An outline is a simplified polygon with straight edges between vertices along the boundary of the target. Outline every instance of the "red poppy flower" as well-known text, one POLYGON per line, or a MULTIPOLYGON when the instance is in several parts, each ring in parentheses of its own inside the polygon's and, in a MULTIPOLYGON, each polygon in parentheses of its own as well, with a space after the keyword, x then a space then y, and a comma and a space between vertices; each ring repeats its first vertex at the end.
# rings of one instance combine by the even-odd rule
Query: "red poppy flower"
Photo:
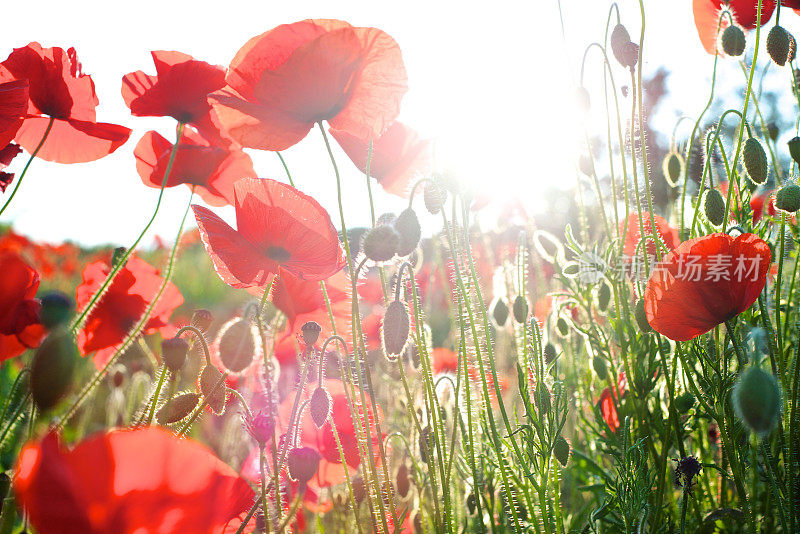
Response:
MULTIPOLYGON (((431 169, 431 141, 420 139, 415 131, 399 122, 394 122, 381 136, 373 141, 372 154, 370 161, 370 176, 374 177, 387 192, 403 197, 408 198, 415 176, 424 174, 431 169)), ((365 173, 369 152, 369 139, 358 137, 348 132, 330 128, 329 131, 359 170, 365 173)))
POLYGON ((29 94, 27 80, 15 80, 0 84, 0 148, 8 145, 14 138, 22 123, 27 110, 29 94))
MULTIPOLYGON (((157 293, 163 281, 159 271, 140 258, 131 255, 124 267, 120 270, 103 297, 89 314, 84 326, 78 333, 78 348, 83 356, 98 351, 93 361, 99 368, 105 365, 117 346, 126 338, 129 332, 139 321, 157 293)), ((145 325, 142 334, 148 334, 163 330, 169 331, 169 318, 173 311, 183 303, 183 297, 173 283, 169 282, 145 325)), ((84 308, 105 280, 112 267, 102 260, 90 264, 83 270, 82 283, 76 290, 76 301, 78 308, 84 308)))
POLYGON ((279 26, 248 41, 231 62, 226 79, 227 87, 209 96, 224 128, 243 146, 276 151, 286 149, 303 139, 316 122, 327 120, 333 128, 347 131, 363 139, 377 139, 398 114, 401 100, 407 89, 406 74, 399 47, 389 35, 375 28, 357 28, 339 20, 306 20, 279 26))
POLYGON ((227 526, 239 527, 239 517, 253 502, 254 494, 248 483, 203 444, 182 438, 156 426, 134 430, 118 430, 89 437, 70 450, 60 446, 58 437, 51 433, 40 442, 27 444, 20 454, 14 485, 15 494, 38 532, 54 532, 100 534, 123 534, 167 532, 190 532, 221 533, 227 526))
POLYGON ((14 173, 3 172, 4 170, 22 150, 19 146, 13 143, 9 143, 4 148, 0 149, 0 192, 5 192, 6 188, 12 183, 14 177, 14 173))
POLYGON ((28 349, 38 346, 45 334, 45 329, 40 323, 39 314, 41 306, 39 301, 34 298, 40 283, 39 274, 24 262, 18 254, 11 252, 1 252, 0 257, 0 325, 0 361, 18 356, 28 349))
POLYGON ((620 422, 617 409, 617 391, 618 391, 620 396, 624 396, 626 389, 627 381, 624 373, 620 373, 618 378, 616 391, 610 387, 606 387, 602 392, 600 397, 599 404, 600 412, 605 422, 613 432, 616 432, 620 425, 620 422))
POLYGON ((768 245, 755 235, 744 233, 735 238, 723 233, 717 233, 684 242, 671 252, 653 272, 647 283, 644 296, 647 319, 653 329, 673 340, 682 341, 693 339, 723 322, 733 318, 750 307, 764 288, 771 260, 771 255, 768 245))
POLYGON ((431 354, 432 368, 434 374, 445 373, 456 373, 458 370, 458 355, 450 349, 440 347, 438 348, 434 348, 431 354))
POLYGON ((98 102, 91 76, 82 73, 74 48, 64 51, 61 47, 44 48, 34 41, 25 47, 15 49, 0 66, 0 81, 28 79, 29 85, 29 100, 25 119, 15 137, 16 141, 31 154, 41 141, 51 119, 55 120, 51 130, 37 155, 41 159, 63 163, 75 163, 93 161, 110 154, 127 141, 131 130, 119 125, 96 122, 95 108, 98 102))
MULTIPOLYGON (((623 255, 629 259, 641 253, 642 249, 639 246, 642 236, 640 231, 639 218, 637 213, 628 215, 628 220, 627 231, 624 226, 624 223, 620 223, 620 227, 621 233, 624 233, 624 242, 623 255)), ((680 242, 677 229, 671 226, 663 217, 656 215, 655 217, 657 234, 669 250, 673 250, 680 242)), ((652 225, 649 213, 642 213, 642 221, 645 229, 644 236, 647 254, 653 257, 656 257, 656 250, 652 235, 652 225)))
MULTIPOLYGON (((250 157, 238 148, 226 148, 212 145, 201 136, 189 130, 184 130, 175 156, 166 187, 172 187, 182 184, 196 187, 198 193, 209 205, 220 206, 234 203, 233 184, 241 178, 256 176, 250 157)), ((145 185, 160 189, 171 155, 173 144, 156 132, 150 130, 141 138, 134 151, 137 170, 145 185)))
POLYGON ((225 283, 236 288, 246 288, 252 293, 259 296, 280 268, 304 280, 317 281, 328 278, 344 267, 346 260, 336 232, 327 213, 317 201, 292 187, 274 180, 245 178, 236 182, 234 189, 237 230, 233 229, 219 217, 204 207, 192 205, 202 240, 218 274, 225 283))
MULTIPOLYGON (((729 24, 728 18, 724 16, 720 27, 720 13, 723 7, 728 6, 736 23, 746 30, 755 29, 757 22, 757 2, 753 0, 693 0, 693 10, 695 23, 699 37, 704 48, 709 54, 713 54, 717 51, 718 27, 720 34, 729 24)), ((760 21, 762 26, 770 19, 776 5, 774 0, 763 0, 762 4, 760 21)), ((786 5, 787 1, 782 3, 786 5)))
POLYGON ((766 214, 770 216, 775 216, 777 212, 774 202, 774 196, 771 191, 756 195, 751 196, 750 205, 753 215, 753 223, 759 222, 763 216, 766 208, 766 214))

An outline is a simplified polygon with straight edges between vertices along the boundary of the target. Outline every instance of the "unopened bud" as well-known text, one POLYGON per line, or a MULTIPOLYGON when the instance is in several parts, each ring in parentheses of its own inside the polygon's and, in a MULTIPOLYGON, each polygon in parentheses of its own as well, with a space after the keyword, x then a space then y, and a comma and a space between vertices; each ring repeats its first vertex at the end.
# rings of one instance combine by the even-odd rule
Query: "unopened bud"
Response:
POLYGON ((631 40, 630 35, 626 28, 621 24, 617 24, 613 29, 610 38, 610 45, 614 56, 621 65, 627 66, 624 60, 625 58, 625 50, 626 46, 631 40))
POLYGON ((739 418, 754 432, 762 436, 768 434, 777 422, 781 411, 781 397, 779 385, 774 376, 758 367, 752 366, 743 371, 734 387, 733 396, 733 404, 739 418))
POLYGON ((162 425, 173 424, 187 417, 196 407, 200 398, 197 393, 189 392, 185 392, 177 395, 165 403, 158 411, 156 415, 157 422, 162 425))
POLYGON ((608 284, 604 280, 600 285, 597 296, 598 302, 598 307, 601 311, 605 311, 609 304, 611 296, 611 290, 608 284))
POLYGON ((308 321, 302 325, 301 330, 302 335, 304 343, 309 347, 314 346, 317 342, 322 329, 321 325, 314 321, 308 321))
POLYGON ((571 450, 570 446, 568 442, 563 436, 559 435, 556 439, 553 448, 553 453, 558 462, 564 467, 567 465, 569 458, 571 450))
POLYGON ((173 374, 177 374, 182 368, 186 361, 189 349, 188 343, 181 338, 170 338, 162 341, 162 358, 166 366, 173 374))
POLYGON ((248 368, 253 361, 257 350, 257 335, 251 322, 241 319, 235 319, 225 324, 220 330, 216 343, 219 357, 224 367, 233 373, 240 373, 248 368))
POLYGON ((394 257, 400 245, 400 236, 392 226, 388 225, 380 225, 368 231, 364 237, 362 245, 362 249, 368 259, 377 262, 387 261, 394 257))
POLYGON ((729 56, 736 57, 740 56, 744 51, 746 44, 746 40, 744 32, 738 25, 730 25, 723 31, 720 39, 722 48, 725 54, 729 56))
POLYGON ((396 476, 395 483, 397 490, 398 495, 402 498, 404 498, 408 495, 410 488, 410 480, 408 468, 404 462, 399 467, 396 476))
POLYGON ((527 301, 522 295, 516 295, 513 305, 513 315, 515 320, 519 323, 523 323, 526 321, 529 309, 527 301))
POLYGON ((556 322, 556 327, 559 333, 562 337, 566 337, 569 332, 569 326, 567 322, 563 317, 559 317, 556 322))
POLYGON ((441 210, 447 194, 443 188, 436 184, 429 181, 424 184, 423 196, 425 207, 433 215, 438 214, 441 210))
POLYGON ((67 323, 73 314, 75 309, 75 304, 73 300, 62 293, 55 291, 46 294, 40 298, 41 304, 40 319, 42 323, 49 331, 67 323))
POLYGON ((672 187, 676 187, 683 171, 683 159, 678 153, 673 151, 666 156, 663 162, 662 170, 666 181, 672 187))
POLYGON ((127 249, 124 247, 117 247, 112 251, 111 266, 116 267, 123 259, 127 253, 127 249))
POLYGON ((775 193, 775 207, 783 211, 793 213, 800 210, 800 186, 793 182, 784 186, 775 193))
POLYGON ((401 212, 393 224, 396 231, 400 238, 397 250, 397 255, 403 257, 410 255, 416 249, 421 237, 421 227, 417 216, 413 209, 408 208, 401 212))
POLYGON ((636 302, 634 313, 637 324, 639 328, 642 332, 651 332, 652 328, 649 323, 646 316, 644 299, 640 299, 636 302))
POLYGON ((768 34, 766 42, 766 48, 768 53, 775 63, 780 66, 785 65, 790 58, 795 52, 793 49, 795 45, 795 41, 783 27, 777 25, 772 28, 768 34))
POLYGON ((331 407, 331 400, 327 391, 322 387, 318 387, 314 392, 309 402, 309 412, 317 428, 321 428, 329 418, 331 407))
POLYGON ((249 417, 245 419, 245 427, 247 431, 260 446, 263 446, 270 441, 274 433, 275 427, 274 418, 263 412, 255 412, 249 417))
POLYGON ((320 459, 320 455, 315 449, 308 447, 295 447, 289 451, 287 461, 288 473, 291 479, 298 482, 303 486, 309 482, 315 475, 319 466, 320 459))
POLYGON ((742 152, 743 163, 750 179, 756 184, 762 184, 768 179, 768 167, 767 156, 761 143, 756 138, 750 137, 745 142, 742 152))
POLYGON ((206 365, 201 373, 199 381, 199 389, 205 397, 210 408, 218 415, 223 413, 227 400, 227 394, 226 387, 222 373, 213 365, 206 365))
POLYGON ((792 158, 796 163, 800 163, 800 137, 794 137, 787 143, 788 145, 789 151, 792 158))
POLYGON ((389 304, 384 316, 382 326, 382 337, 384 352, 387 357, 394 362, 403 352, 406 346, 408 340, 410 328, 410 320, 408 311, 405 304, 402 301, 396 300, 389 304))
POLYGON ((551 411, 551 395, 549 390, 545 384, 541 382, 539 382, 536 387, 535 396, 536 403, 539 411, 540 417, 543 416, 551 411))
POLYGON ((715 189, 709 189, 706 193, 703 205, 705 217, 713 226, 720 226, 724 223, 725 201, 719 191, 715 189))
POLYGON ((509 309, 503 298, 498 297, 494 304, 492 308, 492 317, 497 326, 501 327, 505 326, 509 316, 509 309))
POLYGON ((593 368, 595 372, 600 380, 604 380, 608 377, 607 368, 607 364, 605 359, 600 356, 595 356, 592 361, 593 368))
POLYGON ((32 397, 38 409, 43 412, 55 407, 71 390, 76 363, 80 357, 74 340, 68 330, 60 329, 50 333, 36 350, 32 360, 30 374, 30 388, 32 397))
POLYGON ((557 352, 556 348, 552 343, 548 342, 544 347, 543 351, 546 363, 550 364, 555 360, 557 356, 557 352))
POLYGON ((213 322, 213 317, 212 313, 208 310, 204 309, 199 309, 194 311, 191 320, 191 324, 204 333, 208 332, 213 322))

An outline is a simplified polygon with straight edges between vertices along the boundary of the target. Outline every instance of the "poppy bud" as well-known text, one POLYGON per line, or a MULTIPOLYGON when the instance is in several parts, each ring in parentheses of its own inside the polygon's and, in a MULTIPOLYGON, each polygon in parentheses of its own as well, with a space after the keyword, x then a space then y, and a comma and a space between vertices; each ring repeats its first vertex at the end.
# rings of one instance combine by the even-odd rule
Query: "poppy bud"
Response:
POLYGON ((191 324, 199 330, 204 333, 208 332, 213 322, 213 316, 209 310, 203 309, 199 309, 194 311, 191 320, 191 324))
POLYGON ((124 247, 116 247, 112 253, 111 263, 112 267, 116 267, 120 263, 127 252, 127 249, 124 247))
POLYGON ((477 500, 475 494, 471 492, 467 497, 466 502, 467 509, 470 515, 474 515, 477 510, 477 500))
POLYGON ((390 260, 396 253, 400 244, 400 236, 391 225, 380 225, 368 231, 363 239, 362 245, 362 249, 367 258, 373 261, 380 262, 390 260))
POLYGON ((398 496, 399 494, 401 498, 405 498, 408 494, 410 489, 410 479, 408 469, 405 463, 402 463, 398 469, 396 475, 396 479, 395 483, 397 490, 398 496))
POLYGON ((778 126, 773 122, 769 122, 767 125, 767 133, 769 137, 772 141, 776 141, 780 133, 778 126))
POLYGON ((623 59, 622 64, 632 69, 635 67, 638 62, 639 49, 639 45, 633 42, 629 42, 624 46, 623 53, 623 59))
POLYGON ((355 500, 357 505, 362 503, 366 497, 366 486, 363 478, 359 476, 353 479, 351 483, 352 488, 353 492, 353 497, 355 500))
POLYGON ((767 180, 768 174, 768 166, 766 154, 762 145, 757 139, 750 137, 745 142, 742 153, 743 162, 746 170, 751 180, 756 184, 762 184, 767 180))
POLYGON ((421 227, 416 214, 413 209, 408 208, 401 212, 393 224, 396 231, 400 238, 397 250, 397 255, 403 257, 410 255, 416 248, 419 243, 421 236, 421 227))
POLYGON ((320 455, 315 449, 308 447, 295 447, 289 451, 287 461, 288 473, 291 479, 298 482, 303 486, 309 482, 315 475, 319 466, 320 459, 320 455))
POLYGON ((67 323, 73 314, 75 309, 75 304, 73 300, 62 293, 54 291, 46 294, 41 297, 40 321, 49 331, 67 323))
POLYGON ((208 405, 216 414, 220 415, 224 410, 227 399, 227 392, 222 373, 213 365, 206 365, 202 370, 199 381, 199 389, 206 398, 208 405))
POLYGON ((74 340, 68 330, 60 329, 50 333, 36 350, 32 360, 30 372, 30 388, 32 397, 38 409, 43 412, 52 408, 66 396, 71 389, 76 362, 79 358, 78 350, 74 340))
POLYGON ((421 430, 418 442, 420 450, 420 457, 422 461, 427 464, 429 460, 430 456, 430 448, 432 445, 432 440, 431 429, 428 425, 421 430))
POLYGON ((322 329, 320 324, 314 321, 308 321, 302 325, 301 329, 303 340, 307 347, 311 347, 317 343, 320 333, 322 329))
POLYGON ((546 363, 551 363, 556 360, 557 355, 557 351, 555 347, 552 343, 548 342, 544 347, 543 351, 546 363))
POLYGON ((610 301, 611 296, 611 292, 610 288, 607 283, 603 281, 600 286, 598 290, 598 308, 602 311, 606 310, 610 301))
POLYGON ((578 108, 585 113, 589 111, 591 106, 590 100, 590 96, 587 90, 582 86, 581 86, 576 89, 575 94, 575 101, 578 108))
POLYGON ((406 346, 408 340, 410 327, 410 318, 405 303, 399 300, 395 300, 389 304, 384 316, 382 326, 382 337, 384 353, 392 361, 396 360, 402 353, 406 346))
POLYGON ((634 313, 637 324, 640 330, 644 333, 653 331, 647 320, 644 304, 644 299, 639 298, 636 303, 634 313))
POLYGON ((725 206, 725 201, 719 191, 715 189, 709 189, 706 193, 703 204, 705 216, 709 223, 715 226, 719 226, 723 224, 724 220, 725 206))
POLYGON ((605 380, 607 377, 607 364, 605 359, 599 356, 595 356, 592 361, 593 368, 597 375, 600 380, 605 380))
POLYGON ((173 424, 185 418, 194 410, 198 403, 200 398, 197 393, 187 392, 175 396, 162 406, 158 411, 156 415, 157 422, 162 425, 173 424))
POLYGON ((789 151, 792 158, 795 162, 800 163, 800 137, 794 137, 787 143, 788 145, 789 151))
POLYGON ((680 179, 683 169, 683 159, 677 152, 672 151, 664 159, 662 167, 662 171, 667 182, 671 187, 675 187, 680 179))
POLYGON ((723 32, 721 36, 721 45, 723 50, 726 55, 734 57, 740 56, 744 51, 746 44, 745 34, 739 26, 735 25, 729 25, 723 32))
POLYGON ((742 372, 733 390, 733 402, 737 415, 752 431, 764 437, 774 426, 781 414, 781 397, 779 385, 774 376, 758 367, 752 366, 742 372))
POLYGON ((496 302, 492 308, 492 317, 494 321, 498 327, 503 327, 506 323, 509 316, 509 309, 505 302, 502 298, 497 298, 496 302))
POLYGON ((515 319, 518 323, 523 323, 526 321, 529 309, 527 301, 522 295, 517 295, 514 301, 513 306, 513 315, 515 319))
POLYGON ((189 346, 187 342, 181 338, 171 338, 162 341, 162 358, 166 366, 173 374, 177 374, 181 369, 185 363, 189 350, 189 346))
POLYGON ((791 33, 788 34, 790 41, 790 46, 789 51, 788 62, 792 62, 796 59, 797 49, 797 41, 791 33))
POLYGON ((560 464, 564 467, 567 465, 571 451, 570 446, 568 442, 563 436, 559 435, 556 439, 553 446, 553 452, 555 457, 560 464))
POLYGON ((594 168, 593 163, 591 157, 583 153, 578 160, 578 166, 580 171, 585 175, 589 177, 593 176, 594 172, 594 168))
POLYGON ((614 56, 621 65, 627 66, 624 60, 625 58, 625 47, 631 40, 630 35, 626 28, 621 24, 617 24, 612 31, 610 38, 610 45, 614 56))
POLYGON ((675 406, 679 413, 684 414, 688 412, 695 404, 695 396, 688 392, 685 392, 675 398, 675 406))
POLYGON ((245 428, 250 435, 260 446, 264 446, 273 436, 275 428, 274 418, 263 412, 255 412, 249 417, 245 419, 245 428))
POLYGON ((424 203, 428 212, 434 215, 439 213, 446 198, 446 191, 434 183, 430 182, 426 182, 424 186, 423 197, 424 203))
POLYGON ((126 377, 125 372, 125 368, 119 365, 118 365, 109 372, 111 383, 113 387, 118 389, 122 387, 124 383, 126 377))
POLYGON ((309 412, 317 428, 321 428, 329 418, 331 407, 331 401, 328 393, 323 387, 318 387, 314 392, 309 402, 309 412))
POLYGON ((784 186, 775 193, 775 207, 783 211, 792 213, 798 211, 800 208, 800 186, 797 184, 792 182, 784 186))
POLYGON ((766 48, 769 55, 777 65, 782 66, 786 64, 787 60, 795 53, 793 49, 795 45, 794 40, 783 27, 776 25, 770 31, 767 37, 766 44, 766 48))
POLYGON ((233 373, 240 373, 249 367, 253 361, 257 348, 256 335, 252 324, 248 321, 241 319, 236 319, 223 325, 218 335, 217 340, 218 355, 224 367, 233 373))
POLYGON ((541 417, 547 414, 551 411, 551 395, 549 390, 545 384, 539 381, 535 393, 535 398, 538 410, 541 417))
POLYGON ((556 327, 559 333, 562 337, 566 337, 569 332, 569 327, 567 321, 563 317, 559 317, 556 322, 556 327))

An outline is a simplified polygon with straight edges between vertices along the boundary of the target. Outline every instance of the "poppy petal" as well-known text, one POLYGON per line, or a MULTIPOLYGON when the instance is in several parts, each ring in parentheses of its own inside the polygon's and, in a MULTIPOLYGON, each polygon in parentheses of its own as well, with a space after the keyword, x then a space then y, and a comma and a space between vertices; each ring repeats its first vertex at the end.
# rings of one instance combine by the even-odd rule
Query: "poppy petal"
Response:
MULTIPOLYGON (((45 142, 37 154, 37 158, 60 163, 78 163, 94 161, 110 154, 126 142, 131 132, 129 128, 114 124, 91 122, 73 119, 63 120, 56 118, 45 142)), ((46 117, 30 117, 24 121, 15 139, 28 153, 33 153, 41 141, 47 128, 50 119, 46 117)))
POLYGON ((22 123, 22 118, 26 112, 28 101, 28 80, 16 80, 10 82, 0 83, 0 147, 5 147, 13 140, 18 130, 22 123))

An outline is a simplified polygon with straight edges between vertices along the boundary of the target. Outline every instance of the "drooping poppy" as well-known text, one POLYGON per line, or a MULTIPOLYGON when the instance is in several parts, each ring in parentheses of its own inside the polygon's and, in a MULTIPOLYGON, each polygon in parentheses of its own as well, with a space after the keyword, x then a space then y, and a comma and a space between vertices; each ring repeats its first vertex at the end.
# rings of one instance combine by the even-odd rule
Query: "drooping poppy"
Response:
MULTIPOLYGON (((757 24, 757 10, 758 2, 754 0, 693 0, 693 10, 695 23, 701 43, 706 51, 710 54, 714 54, 717 49, 718 35, 730 24, 727 16, 723 17, 720 26, 720 14, 723 8, 727 7, 731 12, 736 23, 746 30, 754 29, 757 24)), ((762 26, 767 23, 775 9, 776 4, 774 0, 762 0, 761 15, 760 20, 762 26)), ((782 2, 785 7, 790 2, 782 2)), ((797 5, 788 7, 800 7, 797 5)))
POLYGON ((9 143, 4 147, 0 149, 0 192, 5 192, 6 188, 12 183, 14 177, 14 173, 5 172, 4 170, 22 150, 19 146, 13 143, 9 143))
POLYGON ((21 125, 28 106, 29 90, 28 80, 25 79, 21 80, 16 80, 0 83, 0 148, 8 145, 14 138, 21 125))
MULTIPOLYGON (((78 333, 77 339, 79 351, 84 356, 96 351, 94 362, 99 369, 106 363, 120 343, 126 338, 132 328, 139 322, 145 311, 149 307, 164 281, 158 270, 136 256, 131 256, 125 265, 118 273, 104 295, 89 314, 83 327, 78 333)), ((144 335, 162 331, 166 334, 170 333, 169 318, 173 311, 184 302, 182 295, 172 282, 168 282, 159 300, 154 307, 142 331, 144 335)), ((76 302, 79 309, 86 306, 105 280, 111 269, 107 262, 101 260, 89 264, 83 271, 81 284, 76 291, 76 302)))
POLYGON ((160 427, 133 429, 98 433, 86 439, 70 450, 60 444, 57 436, 51 433, 40 441, 27 444, 20 454, 14 484, 15 495, 38 533, 124 534, 170 532, 222 533, 228 526, 239 527, 241 514, 251 507, 254 496, 252 489, 232 468, 221 461, 205 445, 179 437, 160 427))
MULTIPOLYGON (((190 130, 184 130, 175 155, 166 187, 172 187, 182 184, 195 186, 195 190, 209 205, 218 206, 232 204, 234 200, 233 186, 236 181, 242 178, 256 176, 250 157, 238 148, 212 145, 201 136, 190 130)), ((145 185, 160 189, 169 162, 173 147, 172 143, 156 132, 150 130, 141 138, 134 151, 137 171, 145 185)))
MULTIPOLYGON (((644 238, 643 236, 640 228, 639 217, 635 212, 628 216, 627 229, 624 225, 624 221, 620 223, 620 230, 624 236, 623 257, 630 258, 642 254, 642 250, 645 249, 650 257, 656 257, 656 247, 653 241, 653 234, 651 221, 649 213, 642 213, 642 222, 644 227, 644 238), (638 245, 643 238, 645 241, 644 247, 638 245)), ((656 232, 659 237, 668 250, 672 250, 677 247, 680 241, 677 229, 671 226, 662 216, 655 215, 656 228, 656 232)))
POLYGON ((771 260, 771 255, 768 244, 753 234, 741 234, 735 238, 723 233, 716 233, 684 242, 666 256, 661 264, 657 265, 646 285, 644 297, 647 320, 653 329, 671 339, 678 341, 690 340, 735 317, 750 307, 764 288, 771 260))
MULTIPOLYGON (((387 192, 406 198, 409 196, 414 178, 429 172, 431 164, 431 142, 420 138, 414 130, 399 122, 395 122, 378 138, 373 140, 371 157, 369 161, 369 172, 387 192)), ((360 138, 348 132, 330 128, 330 133, 361 172, 366 172, 369 152, 369 139, 360 138)))
POLYGON ((327 120, 332 127, 366 139, 377 139, 398 115, 401 98, 407 90, 406 74, 399 47, 389 35, 375 28, 358 28, 337 20, 306 20, 279 26, 248 41, 239 51, 230 64, 226 78, 227 86, 209 97, 225 129, 243 146, 276 151, 288 148, 303 139, 316 122, 327 120))
POLYGON ((280 268, 303 280, 316 281, 328 278, 344 267, 346 260, 335 229, 328 214, 316 200, 292 187, 274 180, 245 178, 236 182, 234 190, 237 230, 233 229, 219 217, 205 207, 192 205, 204 245, 220 278, 233 288, 245 288, 259 297, 280 268))
POLYGON ((97 160, 113 152, 128 140, 131 130, 120 125, 96 122, 95 108, 98 104, 93 81, 89 75, 83 74, 74 47, 65 51, 60 47, 44 48, 38 43, 33 42, 25 47, 14 49, 7 59, 0 64, 0 81, 28 79, 29 85, 29 98, 25 118, 15 137, 16 142, 32 154, 42 139, 52 119, 53 123, 46 140, 37 154, 39 158, 60 163, 77 163, 97 160))
POLYGON ((28 349, 39 345, 45 334, 45 330, 40 321, 41 304, 35 297, 40 281, 39 274, 32 268, 16 253, 5 251, 0 254, 0 324, 0 361, 18 356, 28 349))

